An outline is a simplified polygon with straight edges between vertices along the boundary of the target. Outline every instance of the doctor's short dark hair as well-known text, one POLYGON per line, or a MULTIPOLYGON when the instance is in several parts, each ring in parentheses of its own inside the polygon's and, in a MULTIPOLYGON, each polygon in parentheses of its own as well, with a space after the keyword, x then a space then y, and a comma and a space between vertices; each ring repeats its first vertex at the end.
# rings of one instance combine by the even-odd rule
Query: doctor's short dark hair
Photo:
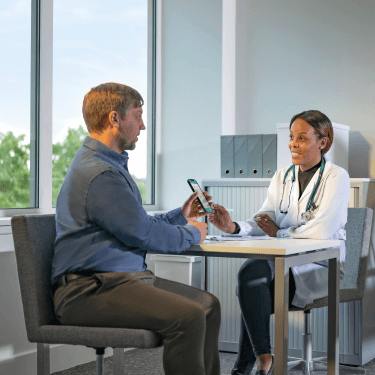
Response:
POLYGON ((333 127, 331 121, 326 115, 321 112, 317 110, 308 110, 297 114, 291 119, 289 129, 290 129, 294 121, 299 118, 304 120, 308 123, 313 127, 315 132, 319 139, 324 138, 322 137, 327 137, 327 142, 326 147, 322 150, 322 154, 326 154, 331 147, 333 140, 334 135, 333 131, 333 127))
POLYGON ((142 96, 134 89, 123 84, 109 82, 94 87, 85 95, 82 107, 82 111, 85 123, 89 133, 96 133, 101 134, 107 126, 107 122, 108 116, 111 111, 117 111, 122 119, 124 119, 128 110, 134 105, 134 108, 141 107, 144 103, 142 96))

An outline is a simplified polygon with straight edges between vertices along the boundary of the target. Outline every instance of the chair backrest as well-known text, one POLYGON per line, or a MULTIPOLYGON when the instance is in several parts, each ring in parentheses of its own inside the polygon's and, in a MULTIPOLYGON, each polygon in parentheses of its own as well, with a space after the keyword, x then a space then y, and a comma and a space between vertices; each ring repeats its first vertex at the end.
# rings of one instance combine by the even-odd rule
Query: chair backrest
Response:
MULTIPOLYGON (((373 210, 369 208, 348 208, 347 222, 345 227, 346 233, 346 242, 345 278, 340 290, 340 302, 346 302, 360 300, 363 298, 365 287, 367 266, 371 235, 373 218, 373 210)), ((312 309, 328 306, 328 297, 326 296, 315 300, 303 308, 292 306, 291 311, 304 310, 306 312, 312 309)))
POLYGON ((54 250, 54 243, 56 235, 55 214, 48 214, 46 215, 18 215, 12 217, 11 222, 18 273, 26 327, 28 338, 30 342, 36 342, 40 341, 39 327, 43 325, 54 324, 59 324, 54 315, 52 299, 50 293, 50 281, 52 262, 54 250))
POLYGON ((369 208, 348 208, 348 216, 345 228, 346 232, 346 239, 345 243, 346 247, 345 275, 345 279, 340 292, 340 301, 343 302, 362 299, 364 293, 367 267, 372 225, 373 217, 373 210, 369 208))

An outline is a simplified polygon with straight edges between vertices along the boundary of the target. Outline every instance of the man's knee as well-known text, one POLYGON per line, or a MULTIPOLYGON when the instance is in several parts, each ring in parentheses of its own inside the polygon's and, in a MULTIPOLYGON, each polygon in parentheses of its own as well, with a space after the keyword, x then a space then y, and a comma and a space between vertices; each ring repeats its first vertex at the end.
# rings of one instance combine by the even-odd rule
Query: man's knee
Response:
POLYGON ((219 299, 214 295, 212 293, 206 292, 205 293, 205 298, 207 299, 208 303, 208 304, 212 309, 216 310, 220 310, 221 307, 219 299))
POLYGON ((221 306, 220 302, 218 298, 212 294, 210 294, 210 307, 208 315, 208 317, 214 316, 219 322, 220 324, 221 320, 221 306))
POLYGON ((206 314, 203 308, 198 305, 190 306, 184 313, 179 320, 179 324, 181 331, 190 331, 205 332, 206 322, 206 314))
POLYGON ((220 313, 221 313, 221 305, 219 300, 216 296, 212 295, 213 299, 212 304, 214 310, 220 313))
POLYGON ((213 315, 218 316, 221 318, 221 305, 219 300, 216 296, 211 293, 207 292, 203 292, 205 293, 201 295, 201 299, 199 303, 204 310, 207 316, 209 317, 213 315))
POLYGON ((192 325, 196 326, 201 325, 203 321, 205 325, 206 320, 212 321, 213 320, 217 320, 220 325, 221 317, 221 305, 219 299, 214 295, 208 292, 205 292, 202 300, 199 304, 195 304, 194 306, 190 306, 188 316, 189 314, 189 318, 185 320, 187 325, 192 325))

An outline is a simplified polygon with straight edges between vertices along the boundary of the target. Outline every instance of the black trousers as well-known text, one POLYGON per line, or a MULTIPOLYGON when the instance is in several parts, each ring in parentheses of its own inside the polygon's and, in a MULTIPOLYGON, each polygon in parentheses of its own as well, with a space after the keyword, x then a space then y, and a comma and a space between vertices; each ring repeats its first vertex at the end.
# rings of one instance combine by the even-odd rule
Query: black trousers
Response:
POLYGON ((54 293, 54 308, 57 319, 64 325, 71 325, 105 327, 137 328, 150 330, 159 334, 163 339, 164 344, 163 361, 165 375, 220 375, 220 363, 218 345, 218 341, 221 318, 220 301, 213 295, 200 289, 154 276, 151 271, 143 271, 135 274, 123 272, 100 273, 70 281, 64 285, 59 286, 54 293))
MULTIPOLYGON (((238 273, 238 284, 236 293, 239 299, 241 311, 241 324, 238 355, 231 373, 233 375, 249 375, 256 361, 256 356, 266 353, 271 353, 270 336, 270 315, 274 313, 274 296, 275 284, 274 280, 275 270, 274 260, 248 259, 242 265, 238 273)), ((291 269, 289 275, 289 308, 292 306, 291 301, 293 300, 296 288, 294 279, 291 269)))

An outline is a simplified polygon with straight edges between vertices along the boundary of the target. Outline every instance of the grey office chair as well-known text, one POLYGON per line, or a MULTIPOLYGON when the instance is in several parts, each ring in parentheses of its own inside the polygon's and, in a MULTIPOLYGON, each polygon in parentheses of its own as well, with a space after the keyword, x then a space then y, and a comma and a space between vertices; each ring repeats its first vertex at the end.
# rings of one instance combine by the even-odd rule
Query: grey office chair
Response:
MULTIPOLYGON (((346 302, 358 300, 362 300, 364 293, 369 249, 371 232, 373 217, 373 210, 369 208, 348 208, 348 217, 346 227, 346 252, 345 279, 340 291, 340 302, 346 302)), ((328 306, 328 297, 324 297, 313 301, 313 303, 306 305, 303 310, 296 307, 291 308, 290 311, 304 311, 304 325, 302 359, 288 357, 288 370, 294 369, 302 371, 305 375, 310 374, 310 371, 327 371, 327 357, 316 358, 312 359, 312 336, 310 330, 311 324, 310 319, 311 313, 311 309, 328 306)), ((365 374, 366 370, 361 367, 356 367, 340 365, 339 368, 340 373, 365 374)))
POLYGON ((28 340, 37 343, 37 375, 50 375, 50 344, 61 344, 80 345, 95 348, 97 356, 97 374, 102 375, 103 369, 104 352, 106 347, 114 347, 113 366, 113 375, 124 375, 124 348, 154 348, 162 345, 161 337, 155 333, 147 330, 72 326, 62 325, 55 318, 52 299, 50 293, 50 285, 51 267, 56 231, 54 214, 46 215, 18 215, 12 217, 11 222, 23 308, 28 340))

